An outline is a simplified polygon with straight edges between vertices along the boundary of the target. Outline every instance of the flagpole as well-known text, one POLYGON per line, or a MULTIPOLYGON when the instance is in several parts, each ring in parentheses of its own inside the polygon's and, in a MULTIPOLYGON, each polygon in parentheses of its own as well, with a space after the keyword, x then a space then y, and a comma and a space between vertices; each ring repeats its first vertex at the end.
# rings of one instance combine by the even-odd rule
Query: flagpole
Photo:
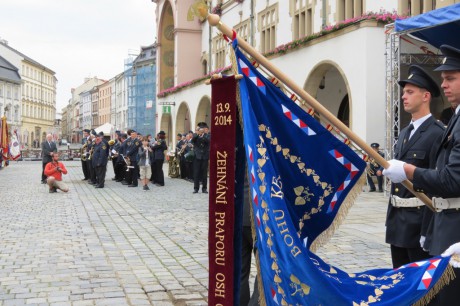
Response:
MULTIPOLYGON (((215 14, 208 14, 206 18, 211 26, 215 26, 224 34, 229 37, 235 35, 238 40, 238 45, 255 59, 260 64, 263 66, 299 96, 317 112, 323 117, 327 119, 330 123, 336 127, 358 146, 362 149, 378 163, 385 168, 389 168, 389 163, 356 134, 352 131, 321 104, 276 67, 266 58, 256 50, 243 39, 238 36, 232 29, 223 23, 221 21, 219 16, 215 14)), ((435 210, 431 201, 424 193, 421 193, 414 191, 412 183, 408 180, 401 182, 407 189, 433 211, 435 210)))

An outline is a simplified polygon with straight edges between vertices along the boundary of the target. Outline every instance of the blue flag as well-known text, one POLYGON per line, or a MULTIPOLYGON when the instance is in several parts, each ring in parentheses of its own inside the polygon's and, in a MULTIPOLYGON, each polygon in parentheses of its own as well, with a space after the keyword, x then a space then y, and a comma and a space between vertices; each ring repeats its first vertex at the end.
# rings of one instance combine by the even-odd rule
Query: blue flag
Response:
POLYGON ((247 166, 252 200, 253 226, 255 230, 258 263, 265 303, 272 305, 411 305, 422 299, 428 292, 432 294, 450 279, 453 270, 446 269, 450 258, 438 257, 404 266, 398 269, 380 269, 350 274, 328 264, 312 252, 325 243, 346 213, 361 190, 361 178, 367 164, 354 151, 332 134, 256 70, 240 51, 235 40, 233 44, 239 71, 244 77, 239 83, 244 135, 244 146, 247 158, 247 166))

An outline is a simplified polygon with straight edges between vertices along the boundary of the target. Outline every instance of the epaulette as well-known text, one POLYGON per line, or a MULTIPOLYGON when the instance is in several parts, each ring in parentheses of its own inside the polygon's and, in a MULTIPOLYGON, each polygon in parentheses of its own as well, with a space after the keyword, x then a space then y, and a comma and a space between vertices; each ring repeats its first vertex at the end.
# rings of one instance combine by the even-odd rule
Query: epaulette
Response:
POLYGON ((446 129, 446 127, 442 121, 438 120, 437 121, 436 119, 435 124, 444 130, 446 129))

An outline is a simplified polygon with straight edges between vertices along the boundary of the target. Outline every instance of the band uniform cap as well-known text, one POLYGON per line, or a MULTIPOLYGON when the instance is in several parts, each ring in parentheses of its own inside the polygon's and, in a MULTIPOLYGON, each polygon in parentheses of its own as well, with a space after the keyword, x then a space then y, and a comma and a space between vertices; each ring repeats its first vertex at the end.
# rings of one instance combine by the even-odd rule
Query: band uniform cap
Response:
POLYGON ((115 132, 116 135, 120 135, 121 133, 121 131, 117 130, 115 132))
POLYGON ((177 136, 182 137, 182 134, 180 133, 178 133, 177 136))
POLYGON ((137 133, 137 131, 133 129, 131 129, 130 134, 133 133, 137 133))
POLYGON ((137 132, 138 136, 142 136, 142 135, 139 131, 138 134, 137 132))
POLYGON ((129 136, 125 133, 121 133, 120 136, 121 138, 125 138, 125 139, 129 136))
POLYGON ((83 132, 85 132, 89 134, 90 132, 90 130, 88 129, 84 129, 83 132))
POLYGON ((165 135, 165 132, 163 131, 161 131, 157 134, 161 135, 165 135))
POLYGON ((407 79, 398 81, 398 84, 403 88, 407 83, 412 84, 420 88, 423 88, 430 92, 433 97, 438 97, 440 94, 440 90, 437 84, 425 70, 421 67, 417 65, 411 65, 409 69, 409 75, 407 79))
POLYGON ((380 147, 381 146, 377 143, 373 143, 372 142, 371 147, 376 148, 380 147))
POLYGON ((198 127, 201 128, 208 128, 208 125, 204 122, 200 122, 199 124, 198 122, 198 127))
POLYGON ((445 56, 442 62, 442 65, 433 70, 435 71, 454 71, 459 70, 460 72, 460 50, 448 45, 441 45, 440 49, 443 55, 445 56))
POLYGON ((91 130, 91 134, 95 136, 97 136, 97 134, 95 130, 91 130))
POLYGON ((98 137, 104 137, 104 133, 102 131, 98 133, 97 136, 98 137))

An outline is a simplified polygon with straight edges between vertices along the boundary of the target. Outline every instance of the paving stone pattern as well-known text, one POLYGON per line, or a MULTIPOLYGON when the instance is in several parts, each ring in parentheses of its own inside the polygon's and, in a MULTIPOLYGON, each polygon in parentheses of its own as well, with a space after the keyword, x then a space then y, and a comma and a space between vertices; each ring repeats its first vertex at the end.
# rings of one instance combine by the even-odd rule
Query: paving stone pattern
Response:
MULTIPOLYGON (((46 185, 40 184, 41 162, 16 162, 0 172, 0 305, 153 305, 157 306, 180 305, 207 305, 208 261, 207 251, 208 219, 208 194, 192 194, 193 184, 180 179, 165 178, 166 187, 157 187, 150 184, 150 191, 143 192, 141 187, 129 188, 110 180, 113 175, 112 167, 109 163, 105 188, 97 190, 83 181, 80 161, 67 161, 66 166, 70 173, 63 178, 72 190, 67 194, 61 192, 50 194, 46 185)), ((362 193, 344 223, 329 243, 318 251, 319 255, 328 262, 349 272, 356 272, 379 267, 390 267, 389 247, 384 243, 384 222, 387 199, 380 193, 362 193)))

